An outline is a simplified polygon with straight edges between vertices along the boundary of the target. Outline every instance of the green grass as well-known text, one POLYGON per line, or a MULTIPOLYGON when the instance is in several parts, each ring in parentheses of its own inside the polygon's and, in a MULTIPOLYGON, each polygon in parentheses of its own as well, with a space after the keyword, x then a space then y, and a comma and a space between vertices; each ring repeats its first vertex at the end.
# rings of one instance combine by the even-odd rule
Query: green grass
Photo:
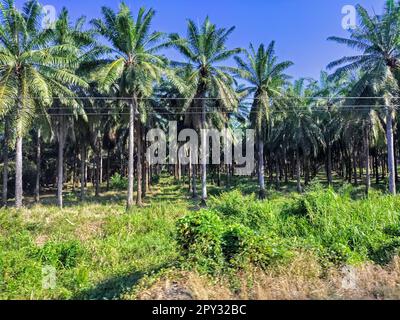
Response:
MULTIPOLYGON (((18 211, 11 209, 1 209, 0 214, 0 299, 52 299, 89 298, 93 299, 118 297, 126 290, 131 289, 143 277, 175 263, 178 254, 175 243, 175 223, 178 218, 187 212, 187 202, 175 200, 173 204, 156 199, 146 207, 126 213, 124 200, 111 193, 98 199, 101 203, 97 205, 93 199, 82 204, 74 204, 72 195, 66 198, 66 208, 61 211, 54 206, 47 204, 37 205, 18 211), (53 265, 57 270, 57 285, 55 290, 42 289, 42 266, 53 265)), ((51 199, 45 199, 46 204, 51 199)))
POLYGON ((90 196, 86 202, 80 204, 73 192, 66 194, 66 207, 61 211, 55 207, 53 197, 45 197, 42 204, 30 206, 24 210, 0 209, 0 299, 107 299, 131 297, 157 279, 160 275, 177 268, 195 270, 218 278, 220 274, 233 274, 244 271, 251 265, 266 269, 290 260, 298 250, 306 250, 316 255, 320 264, 324 266, 347 264, 358 264, 369 261, 379 264, 388 263, 400 248, 400 197, 388 196, 374 190, 368 199, 362 197, 362 188, 344 187, 336 191, 316 185, 303 195, 292 193, 291 188, 279 191, 270 189, 268 201, 258 201, 252 193, 257 189, 248 179, 235 181, 235 188, 242 190, 246 195, 239 191, 226 192, 224 188, 210 187, 212 196, 207 209, 201 209, 187 194, 187 187, 170 179, 162 178, 158 187, 146 200, 147 206, 125 213, 125 196, 123 192, 109 192, 96 199, 90 196), (44 289, 42 283, 42 267, 53 266, 56 270, 57 281, 55 289, 44 289))

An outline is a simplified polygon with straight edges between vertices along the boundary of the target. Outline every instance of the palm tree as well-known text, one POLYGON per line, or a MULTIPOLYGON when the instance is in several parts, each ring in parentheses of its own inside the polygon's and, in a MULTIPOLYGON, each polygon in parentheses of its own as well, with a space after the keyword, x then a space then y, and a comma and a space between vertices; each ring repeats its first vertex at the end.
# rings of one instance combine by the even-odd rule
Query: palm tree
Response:
POLYGON ((74 63, 73 55, 74 50, 67 46, 54 45, 50 40, 52 32, 48 30, 37 30, 41 16, 41 7, 36 0, 27 1, 22 10, 15 9, 14 0, 8 0, 0 4, 0 18, 2 22, 0 27, 0 109, 2 113, 13 114, 14 121, 16 158, 15 204, 18 209, 22 207, 23 188, 22 183, 22 153, 23 137, 29 128, 35 113, 39 114, 45 112, 45 107, 51 105, 53 95, 66 98, 71 96, 72 92, 67 87, 73 85, 81 85, 82 81, 69 70, 74 63))
MULTIPOLYGON (((133 204, 134 146, 134 123, 138 113, 144 112, 140 99, 147 98, 152 94, 154 81, 158 81, 167 62, 162 56, 156 54, 165 44, 160 44, 163 34, 159 32, 149 32, 155 12, 152 8, 147 11, 142 7, 139 11, 137 17, 133 18, 131 11, 126 4, 121 3, 117 13, 106 7, 102 8, 103 19, 95 19, 91 21, 97 32, 108 40, 112 46, 113 59, 108 60, 96 73, 95 78, 98 82, 102 90, 109 92, 113 86, 118 88, 119 95, 125 98, 129 96, 129 138, 128 185, 127 208, 131 208, 133 204)), ((141 184, 141 157, 140 148, 138 148, 137 157, 138 189, 137 194, 137 205, 142 205, 141 184)), ((140 116, 138 119, 137 141, 141 141, 140 130, 140 116)))
POLYGON ((371 143, 379 139, 379 132, 383 129, 379 120, 379 116, 375 106, 377 101, 374 97, 374 89, 369 85, 365 86, 360 95, 361 100, 354 97, 360 93, 358 87, 359 83, 350 91, 351 98, 347 98, 343 103, 343 107, 351 107, 352 112, 345 117, 342 117, 342 129, 348 136, 353 135, 357 135, 357 131, 361 134, 362 138, 363 151, 364 155, 365 179, 365 189, 367 197, 368 195, 371 184, 370 173, 370 149, 371 143), (373 138, 371 142, 371 137, 373 138))
POLYGON ((69 85, 67 89, 69 94, 70 99, 57 99, 53 104, 51 109, 53 126, 54 126, 58 144, 58 163, 57 186, 57 201, 59 208, 63 207, 64 154, 67 137, 67 132, 72 121, 65 121, 70 115, 76 118, 80 116, 85 120, 86 116, 81 102, 75 99, 70 98, 78 95, 79 89, 87 89, 88 85, 82 73, 78 74, 77 69, 97 56, 99 49, 92 36, 91 32, 83 31, 82 28, 85 21, 84 17, 78 19, 74 25, 71 24, 67 9, 63 8, 56 22, 53 30, 51 30, 51 41, 56 46, 67 46, 71 48, 73 53, 67 58, 74 63, 70 69, 70 72, 75 74, 76 82, 79 86, 69 85))
POLYGON ((321 71, 319 82, 316 85, 314 96, 315 100, 313 102, 316 108, 322 108, 327 111, 319 114, 321 123, 321 128, 323 132, 326 146, 326 162, 325 166, 328 185, 332 185, 333 181, 332 170, 332 156, 334 143, 339 140, 343 127, 344 120, 341 113, 339 111, 340 106, 346 101, 343 97, 348 93, 348 89, 351 85, 348 74, 344 73, 339 77, 331 79, 326 71, 321 71))
MULTIPOLYGON (((187 97, 187 103, 185 125, 193 127, 196 130, 206 129, 207 123, 207 107, 211 107, 207 100, 216 99, 220 99, 223 106, 227 109, 234 109, 238 102, 236 94, 231 84, 235 81, 221 64, 243 50, 239 48, 231 49, 226 49, 226 43, 228 38, 235 28, 217 28, 207 17, 199 28, 194 22, 188 19, 187 28, 187 37, 183 38, 176 34, 170 35, 171 43, 188 61, 177 64, 192 71, 189 77, 191 86, 194 88, 187 97)), ((205 155, 202 155, 201 168, 202 196, 201 194, 202 205, 206 205, 207 195, 207 172, 205 155)))
POLYGON ((249 83, 248 92, 253 94, 253 103, 250 118, 252 125, 256 130, 258 154, 258 178, 260 190, 259 195, 260 199, 265 199, 264 158, 264 144, 266 136, 267 126, 269 119, 270 108, 274 98, 280 95, 282 87, 287 81, 290 78, 284 73, 286 69, 290 67, 293 63, 289 61, 279 62, 275 54, 275 43, 273 40, 266 49, 262 43, 256 51, 252 45, 250 45, 250 52, 246 52, 245 60, 239 57, 235 57, 238 67, 236 74, 249 83))
POLYGON ((281 111, 284 115, 279 127, 275 128, 273 135, 273 140, 280 140, 285 142, 291 149, 295 157, 296 164, 297 192, 302 193, 301 178, 301 157, 306 162, 312 156, 316 157, 320 147, 325 147, 325 142, 323 138, 323 134, 311 106, 313 89, 305 86, 305 79, 300 79, 287 88, 284 97, 281 102, 281 111))
POLYGON ((350 38, 332 37, 328 39, 348 46, 361 52, 358 56, 345 57, 329 64, 327 68, 338 68, 333 76, 338 76, 345 72, 361 69, 364 73, 360 80, 359 87, 360 92, 369 84, 378 91, 382 91, 384 96, 384 103, 386 106, 386 130, 388 157, 389 179, 389 190, 391 194, 396 194, 395 177, 394 150, 393 133, 393 108, 391 96, 395 95, 399 91, 397 78, 400 68, 400 52, 399 48, 400 34, 398 31, 400 28, 400 6, 396 4, 393 0, 388 0, 383 16, 374 15, 370 16, 364 8, 358 5, 357 10, 359 17, 359 24, 357 28, 350 31, 350 38))

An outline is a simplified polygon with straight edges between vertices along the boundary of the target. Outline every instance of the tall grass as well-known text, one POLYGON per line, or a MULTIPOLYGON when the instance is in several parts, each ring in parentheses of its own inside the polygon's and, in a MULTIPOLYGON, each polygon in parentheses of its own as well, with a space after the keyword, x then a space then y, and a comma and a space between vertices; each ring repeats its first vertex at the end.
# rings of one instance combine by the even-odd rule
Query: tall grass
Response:
POLYGON ((264 268, 270 264, 294 255, 296 251, 306 249, 316 254, 324 266, 360 263, 370 261, 380 264, 388 263, 398 251, 400 247, 400 198, 373 193, 366 199, 352 200, 352 189, 347 187, 339 192, 316 185, 304 195, 285 198, 278 198, 268 201, 257 201, 254 196, 244 196, 239 191, 223 194, 217 198, 213 198, 209 209, 189 214, 178 222, 179 237, 178 238, 181 249, 191 263, 198 266, 200 271, 213 273, 233 267, 243 269, 254 263, 264 268))
POLYGON ((208 209, 197 210, 191 201, 181 199, 182 187, 169 183, 162 184, 162 192, 153 195, 149 205, 126 213, 123 197, 111 195, 114 204, 108 204, 105 196, 103 203, 87 202, 75 206, 72 202, 62 211, 52 205, 38 205, 18 211, 11 209, 0 209, 0 299, 96 299, 131 298, 160 275, 175 269, 195 270, 218 279, 223 274, 231 274, 233 279, 246 272, 254 266, 261 270, 286 269, 301 251, 313 255, 322 269, 349 264, 358 265, 367 262, 384 265, 396 255, 400 246, 400 198, 372 192, 369 198, 354 198, 356 191, 349 186, 337 191, 316 185, 303 195, 274 193, 265 201, 258 201, 254 195, 244 195, 239 191, 223 193, 210 199, 208 209), (52 289, 43 287, 43 269, 46 265, 56 268, 56 286, 52 289))
POLYGON ((123 203, 114 205, 85 204, 81 206, 70 207, 60 212, 56 207, 38 206, 17 212, 11 209, 0 209, 0 299, 30 299, 117 298, 137 284, 143 276, 151 274, 164 267, 174 264, 178 254, 175 243, 175 220, 187 210, 185 205, 156 203, 148 207, 125 213, 123 203), (56 269, 56 288, 47 290, 42 284, 43 279, 42 268, 50 265, 56 269))

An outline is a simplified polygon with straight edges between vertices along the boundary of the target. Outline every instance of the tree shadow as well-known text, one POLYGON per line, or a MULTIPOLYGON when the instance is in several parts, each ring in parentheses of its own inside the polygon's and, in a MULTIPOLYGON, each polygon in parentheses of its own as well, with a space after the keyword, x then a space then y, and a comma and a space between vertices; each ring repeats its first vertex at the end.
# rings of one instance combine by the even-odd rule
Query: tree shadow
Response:
POLYGON ((392 262, 394 257, 399 254, 400 246, 400 239, 393 239, 393 240, 375 249, 370 249, 369 254, 370 259, 376 263, 377 264, 383 266, 387 265, 391 262, 392 262))
POLYGON ((143 277, 147 273, 140 271, 138 271, 130 274, 115 276, 104 281, 91 288, 82 291, 77 294, 70 299, 74 300, 108 300, 119 299, 123 293, 127 292, 135 286, 143 277))
POLYGON ((70 300, 116 300, 121 299, 123 294, 128 293, 145 277, 149 275, 156 276, 169 268, 176 266, 176 261, 170 261, 161 264, 161 265, 148 268, 148 269, 132 272, 132 273, 116 275, 109 278, 103 281, 88 289, 83 290, 75 294, 70 300))

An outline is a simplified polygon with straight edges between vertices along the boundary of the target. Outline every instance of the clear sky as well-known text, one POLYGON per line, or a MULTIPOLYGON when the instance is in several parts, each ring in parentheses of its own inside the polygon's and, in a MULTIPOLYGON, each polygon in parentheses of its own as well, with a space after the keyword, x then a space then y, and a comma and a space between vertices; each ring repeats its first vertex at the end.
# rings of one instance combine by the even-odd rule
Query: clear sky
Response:
MULTIPOLYGON (((276 41, 277 54, 280 58, 293 61, 295 65, 288 71, 294 77, 311 77, 318 78, 320 70, 324 69, 329 62, 353 52, 335 43, 326 41, 328 36, 346 36, 347 32, 342 27, 342 8, 346 5, 361 4, 370 11, 381 12, 385 1, 379 0, 218 0, 125 0, 135 13, 140 6, 151 7, 156 10, 156 15, 152 29, 167 32, 176 32, 185 35, 187 17, 200 22, 208 15, 212 21, 220 27, 237 26, 228 43, 232 47, 248 47, 250 42, 255 44, 268 43, 272 40, 276 41)), ((89 19, 100 16, 100 8, 104 5, 117 9, 119 0, 41 0, 42 5, 53 5, 58 12, 63 6, 67 7, 74 18, 82 15, 86 15, 89 19)), ((168 50, 167 55, 175 60, 177 54, 168 50)), ((16 0, 17 4, 21 4, 23 0, 16 0)))

